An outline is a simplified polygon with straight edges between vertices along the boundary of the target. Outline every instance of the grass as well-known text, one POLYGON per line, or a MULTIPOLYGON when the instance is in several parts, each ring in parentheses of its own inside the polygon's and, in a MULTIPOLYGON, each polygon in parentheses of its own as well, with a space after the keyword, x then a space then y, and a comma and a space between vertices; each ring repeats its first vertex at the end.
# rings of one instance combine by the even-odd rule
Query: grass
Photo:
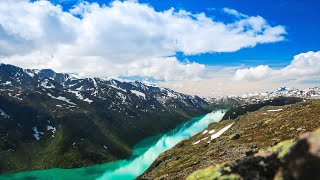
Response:
POLYGON ((311 101, 301 102, 296 104, 277 107, 271 106, 267 106, 253 112, 240 116, 234 120, 225 120, 218 123, 213 123, 208 126, 207 130, 215 129, 215 133, 232 122, 235 122, 232 127, 218 138, 208 144, 207 141, 202 141, 196 145, 191 144, 208 136, 207 134, 203 135, 202 132, 183 142, 177 145, 173 148, 161 154, 159 157, 141 177, 148 179, 156 179, 165 175, 169 179, 183 179, 196 170, 202 169, 215 164, 219 164, 233 161, 239 158, 245 157, 246 152, 251 151, 256 151, 269 149, 271 151, 280 151, 279 156, 286 154, 294 139, 304 132, 312 131, 320 127, 320 100, 309 100, 311 101), (240 134, 240 138, 236 140, 232 140, 230 136, 237 133, 240 134), (267 112, 271 109, 278 109, 281 108, 284 110, 277 112, 267 112), (269 148, 275 145, 273 148, 269 148))

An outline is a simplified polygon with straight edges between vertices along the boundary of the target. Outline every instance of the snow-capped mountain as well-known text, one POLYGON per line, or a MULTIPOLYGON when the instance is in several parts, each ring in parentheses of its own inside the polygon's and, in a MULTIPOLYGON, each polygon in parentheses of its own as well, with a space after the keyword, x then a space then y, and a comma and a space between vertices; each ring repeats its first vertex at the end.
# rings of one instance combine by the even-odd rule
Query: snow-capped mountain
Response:
MULTIPOLYGON (((49 69, 38 70, 24 69, 12 65, 0 64, 0 157, 3 157, 13 165, 25 169, 31 165, 50 157, 49 167, 70 167, 70 163, 56 162, 57 156, 66 158, 66 161, 76 161, 71 167, 76 167, 110 161, 125 157, 131 154, 132 145, 143 138, 167 131, 194 116, 204 114, 210 111, 207 107, 208 103, 200 97, 183 94, 160 86, 138 82, 129 82, 108 78, 80 78, 71 74, 57 73, 49 69), (25 153, 29 161, 22 165, 15 164, 14 159, 19 151, 25 153), (25 146, 31 147, 39 152, 30 154, 25 146), (45 155, 49 157, 42 157, 41 154, 45 155), (49 147, 54 147, 53 151, 49 147)), ((8 166, 0 169, 5 172, 13 168, 8 166)))
POLYGON ((271 100, 278 97, 293 97, 305 99, 320 99, 320 89, 319 87, 315 87, 301 90, 300 89, 284 87, 281 87, 276 90, 271 92, 255 93, 248 93, 237 96, 230 96, 211 98, 204 98, 210 103, 220 103, 230 101, 235 101, 241 103, 248 104, 259 103, 263 101, 271 100))
MULTIPOLYGON (((199 108, 206 103, 203 99, 198 97, 179 93, 167 88, 152 84, 147 84, 136 81, 134 82, 122 81, 109 78, 75 78, 74 76, 64 73, 57 73, 50 69, 36 70, 23 69, 10 65, 0 64, 0 78, 1 91, 15 91, 8 96, 13 96, 18 98, 23 95, 18 92, 28 89, 36 89, 40 92, 44 92, 48 94, 52 94, 54 90, 58 89, 62 91, 57 94, 66 93, 69 97, 72 93, 75 98, 80 100, 93 99, 108 100, 110 105, 108 109, 117 109, 122 112, 128 106, 132 106, 138 102, 142 103, 145 102, 152 103, 145 107, 146 109, 156 107, 166 110, 170 110, 170 107, 176 109, 176 108, 187 107, 199 108)), ((87 101, 89 104, 95 101, 87 101)))

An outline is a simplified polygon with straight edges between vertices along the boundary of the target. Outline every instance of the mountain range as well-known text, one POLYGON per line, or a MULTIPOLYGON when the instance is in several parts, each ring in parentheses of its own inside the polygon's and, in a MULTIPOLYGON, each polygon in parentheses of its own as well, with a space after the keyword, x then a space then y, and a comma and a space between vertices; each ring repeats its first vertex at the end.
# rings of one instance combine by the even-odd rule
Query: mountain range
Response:
POLYGON ((226 108, 230 109, 223 118, 224 121, 229 121, 247 113, 256 111, 266 106, 282 106, 320 97, 320 88, 312 88, 305 90, 301 90, 283 87, 273 92, 248 94, 243 95, 214 98, 203 98, 176 92, 172 90, 158 85, 133 81, 128 81, 110 78, 88 78, 80 77, 74 74, 58 73, 50 69, 25 69, 6 64, 0 64, 0 173, 8 173, 29 170, 53 168, 53 167, 68 168, 80 167, 123 159, 131 155, 133 147, 136 143, 145 138, 169 131, 178 125, 196 116, 205 114, 215 109, 226 108))
POLYGON ((271 100, 278 97, 290 97, 301 98, 306 100, 309 99, 320 99, 320 89, 319 87, 315 87, 306 89, 301 89, 285 87, 281 87, 277 89, 277 90, 269 92, 263 92, 247 93, 240 95, 235 95, 216 97, 208 97, 204 99, 209 102, 219 104, 219 103, 228 102, 232 101, 241 103, 242 104, 255 104, 259 103, 263 101, 271 100))
POLYGON ((23 69, 12 65, 0 64, 0 173, 55 167, 72 168, 112 161, 127 157, 131 154, 133 145, 143 138, 155 135, 169 130, 194 116, 200 115, 212 111, 208 103, 200 97, 183 94, 160 86, 138 82, 129 82, 108 78, 80 78, 72 74, 57 73, 49 69, 38 70, 34 69, 23 69))

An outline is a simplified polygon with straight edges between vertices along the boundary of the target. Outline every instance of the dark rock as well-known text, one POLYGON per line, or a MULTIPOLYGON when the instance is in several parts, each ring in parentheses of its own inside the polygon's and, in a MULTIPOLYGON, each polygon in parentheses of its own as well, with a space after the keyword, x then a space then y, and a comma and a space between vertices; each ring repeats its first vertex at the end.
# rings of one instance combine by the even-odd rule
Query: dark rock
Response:
POLYGON ((209 143, 205 143, 201 146, 204 147, 208 147, 209 145, 209 143))
POLYGON ((252 156, 246 157, 231 164, 230 165, 233 174, 234 173, 238 174, 245 179, 273 179, 274 175, 277 171, 280 165, 280 160, 278 159, 276 154, 272 154, 272 155, 264 157, 258 156, 252 156))
POLYGON ((200 163, 200 161, 195 161, 189 165, 194 166, 200 163))
POLYGON ((285 162, 282 169, 281 173, 284 179, 320 179, 320 173, 319 169, 320 165, 320 129, 316 133, 312 134, 309 133, 305 134, 303 138, 295 143, 295 144, 291 149, 289 153, 285 158, 285 162))
POLYGON ((250 156, 254 155, 257 151, 251 150, 247 151, 245 153, 246 156, 250 156))
POLYGON ((232 172, 230 173, 238 174, 244 179, 286 179, 320 179, 320 173, 319 169, 320 165, 320 129, 313 133, 308 133, 300 137, 300 139, 290 147, 290 150, 282 157, 279 156, 279 150, 272 153, 264 153, 253 155, 256 153, 251 150, 246 152, 246 157, 235 161, 227 165, 231 167, 232 172))
POLYGON ((224 151, 220 153, 219 156, 224 156, 226 153, 226 151, 224 151))
POLYGON ((271 143, 271 146, 274 146, 278 144, 278 143, 279 142, 275 141, 271 143))
POLYGON ((182 141, 176 145, 179 149, 181 147, 184 146, 184 141, 182 141))
POLYGON ((241 136, 241 135, 237 133, 238 134, 235 134, 231 136, 231 140, 236 140, 240 138, 241 136))

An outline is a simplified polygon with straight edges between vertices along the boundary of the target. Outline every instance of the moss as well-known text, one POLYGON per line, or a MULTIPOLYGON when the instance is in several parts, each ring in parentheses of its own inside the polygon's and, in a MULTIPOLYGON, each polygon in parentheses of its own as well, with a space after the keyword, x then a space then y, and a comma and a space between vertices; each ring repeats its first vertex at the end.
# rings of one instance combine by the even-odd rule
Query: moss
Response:
POLYGON ((221 180, 237 180, 241 179, 241 176, 237 174, 231 174, 227 175, 224 175, 218 178, 221 180))
POLYGON ((231 168, 228 166, 224 167, 223 166, 223 170, 227 172, 231 172, 231 168))
POLYGON ((258 153, 262 153, 267 152, 274 153, 278 153, 278 157, 281 158, 283 158, 289 151, 291 147, 294 142, 294 139, 290 139, 290 140, 283 141, 272 147, 267 149, 268 150, 263 151, 263 150, 258 153))
POLYGON ((221 172, 219 170, 218 172, 219 165, 215 165, 217 166, 210 166, 204 169, 199 170, 193 173, 189 176, 188 175, 187 180, 204 179, 215 179, 221 176, 221 172))
POLYGON ((217 165, 213 166, 210 166, 204 169, 199 170, 193 173, 189 176, 188 175, 187 180, 193 180, 210 179, 218 179, 222 175, 220 171, 219 170, 221 167, 221 165, 217 165))
POLYGON ((231 173, 231 168, 228 166, 224 166, 224 164, 218 164, 216 165, 207 167, 207 168, 199 170, 193 173, 189 176, 188 175, 187 180, 213 180, 217 179, 222 180, 234 180, 241 179, 241 177, 237 174, 229 174, 227 173, 231 173))
MULTIPOLYGON (((231 162, 237 159, 245 156, 246 152, 262 150, 263 155, 267 155, 276 151, 282 159, 288 152, 293 143, 294 138, 296 138, 303 132, 313 131, 320 126, 319 116, 320 112, 320 100, 309 100, 297 104, 280 107, 264 107, 257 111, 240 116, 236 120, 233 126, 227 131, 214 141, 207 143, 204 141, 196 145, 192 145, 193 142, 209 137, 209 135, 200 133, 185 141, 183 146, 177 146, 163 153, 158 160, 162 159, 166 157, 172 157, 163 163, 156 166, 152 166, 142 175, 150 179, 154 179, 170 172, 170 179, 183 179, 196 170, 201 169, 213 163, 218 164, 226 162, 231 162), (232 141, 229 137, 236 133, 242 134, 240 138, 236 141, 232 141), (283 111, 275 113, 270 113, 266 110, 282 107, 283 111), (200 161, 200 163, 195 165, 192 162, 200 161), (296 130, 302 127, 304 131, 296 130), (276 143, 279 143, 271 148, 269 148, 276 143)), ((222 128, 231 123, 229 120, 224 120, 217 123, 212 123, 206 130, 210 130, 214 129, 218 131, 222 128)), ((223 169, 221 172, 224 173, 223 169)))

